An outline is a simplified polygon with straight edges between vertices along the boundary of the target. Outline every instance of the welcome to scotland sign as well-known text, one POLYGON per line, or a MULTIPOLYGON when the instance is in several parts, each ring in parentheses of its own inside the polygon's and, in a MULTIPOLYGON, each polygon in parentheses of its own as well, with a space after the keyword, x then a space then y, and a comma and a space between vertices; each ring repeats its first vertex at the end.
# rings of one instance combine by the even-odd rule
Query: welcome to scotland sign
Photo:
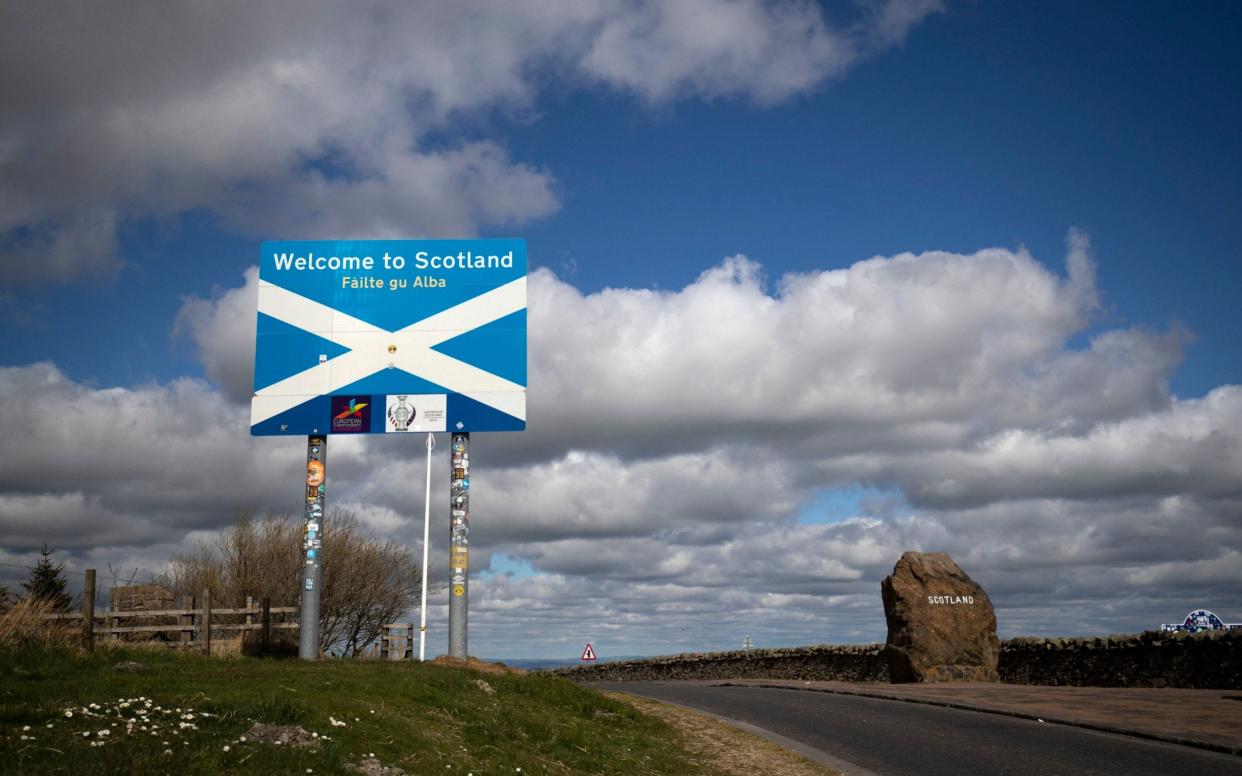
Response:
POLYGON ((254 393, 251 410, 252 435, 290 435, 448 431, 508 431, 525 429, 526 383, 526 250, 522 239, 467 240, 273 241, 262 244, 260 259, 254 393))

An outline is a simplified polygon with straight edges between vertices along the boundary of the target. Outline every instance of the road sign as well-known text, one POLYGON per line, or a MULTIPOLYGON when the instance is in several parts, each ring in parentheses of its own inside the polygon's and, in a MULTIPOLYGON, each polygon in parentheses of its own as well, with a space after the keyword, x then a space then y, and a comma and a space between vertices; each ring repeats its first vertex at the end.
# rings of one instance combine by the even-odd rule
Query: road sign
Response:
POLYGON ((526 242, 515 239, 481 240, 265 241, 260 254, 254 395, 251 410, 251 435, 288 435, 522 430, 525 426, 526 388, 526 242))
POLYGON ((596 655, 590 642, 587 644, 580 659, 583 661, 593 661, 597 659, 596 655))

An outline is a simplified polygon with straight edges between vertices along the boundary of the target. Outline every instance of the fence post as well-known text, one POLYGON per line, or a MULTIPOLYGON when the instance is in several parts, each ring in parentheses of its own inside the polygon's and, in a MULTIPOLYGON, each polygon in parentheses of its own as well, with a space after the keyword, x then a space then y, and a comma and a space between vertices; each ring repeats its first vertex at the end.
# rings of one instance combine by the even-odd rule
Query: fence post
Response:
POLYGON ((82 618, 82 630, 83 646, 88 652, 93 650, 94 640, 94 606, 96 569, 85 569, 82 618))
POLYGON ((387 626, 384 626, 381 633, 381 660, 388 660, 390 655, 389 630, 387 626))
MULTIPOLYGON (((120 640, 120 633, 116 629, 120 627, 120 617, 111 617, 110 622, 112 629, 110 636, 110 641, 116 641, 120 640)), ((109 610, 110 612, 114 613, 118 611, 115 603, 110 601, 109 610)))
MULTIPOLYGON (((406 629, 407 634, 406 639, 408 658, 413 661, 414 653, 414 625, 412 624, 407 624, 406 629)), ((403 654, 403 658, 405 658, 406 654, 403 654)))
POLYGON ((202 618, 200 629, 201 636, 203 643, 203 649, 204 655, 210 656, 211 644, 211 608, 212 604, 210 590, 209 588, 203 591, 202 597, 203 601, 202 618))
POLYGON ((267 652, 270 647, 270 633, 271 625, 270 602, 270 597, 264 597, 262 600, 262 620, 261 641, 262 651, 267 652))
POLYGON ((194 596, 190 595, 183 595, 181 598, 181 608, 190 613, 181 615, 182 629, 180 633, 182 645, 186 645, 192 642, 194 635, 193 631, 194 621, 194 617, 193 612, 195 600, 194 596))

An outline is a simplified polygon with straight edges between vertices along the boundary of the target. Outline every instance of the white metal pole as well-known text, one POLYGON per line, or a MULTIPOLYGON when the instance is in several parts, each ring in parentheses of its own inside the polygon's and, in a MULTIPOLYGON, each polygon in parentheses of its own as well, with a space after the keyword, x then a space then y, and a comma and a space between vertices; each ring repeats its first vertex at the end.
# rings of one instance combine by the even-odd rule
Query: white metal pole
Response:
POLYGON ((420 662, 425 660, 426 609, 427 601, 429 524, 430 504, 432 450, 434 446, 434 437, 432 433, 427 433, 427 465, 425 499, 425 513, 423 547, 422 574, 420 615, 420 634, 419 657, 420 662))

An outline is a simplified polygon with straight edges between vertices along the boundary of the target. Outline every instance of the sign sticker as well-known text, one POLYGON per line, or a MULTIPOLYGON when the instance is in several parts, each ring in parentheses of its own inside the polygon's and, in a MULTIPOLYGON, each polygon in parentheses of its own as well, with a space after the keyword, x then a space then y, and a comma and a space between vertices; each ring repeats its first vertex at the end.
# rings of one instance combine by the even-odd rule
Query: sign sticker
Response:
POLYGON ((308 462, 307 467, 307 477, 306 482, 308 486, 316 488, 324 482, 324 478, 325 468, 322 462, 313 460, 308 462))
POLYGON ((385 432, 392 433, 415 432, 434 432, 446 430, 446 416, 447 396, 442 394, 401 394, 386 396, 385 432))
POLYGON ((367 396, 331 396, 331 425, 330 430, 334 433, 370 433, 373 397, 367 396))

